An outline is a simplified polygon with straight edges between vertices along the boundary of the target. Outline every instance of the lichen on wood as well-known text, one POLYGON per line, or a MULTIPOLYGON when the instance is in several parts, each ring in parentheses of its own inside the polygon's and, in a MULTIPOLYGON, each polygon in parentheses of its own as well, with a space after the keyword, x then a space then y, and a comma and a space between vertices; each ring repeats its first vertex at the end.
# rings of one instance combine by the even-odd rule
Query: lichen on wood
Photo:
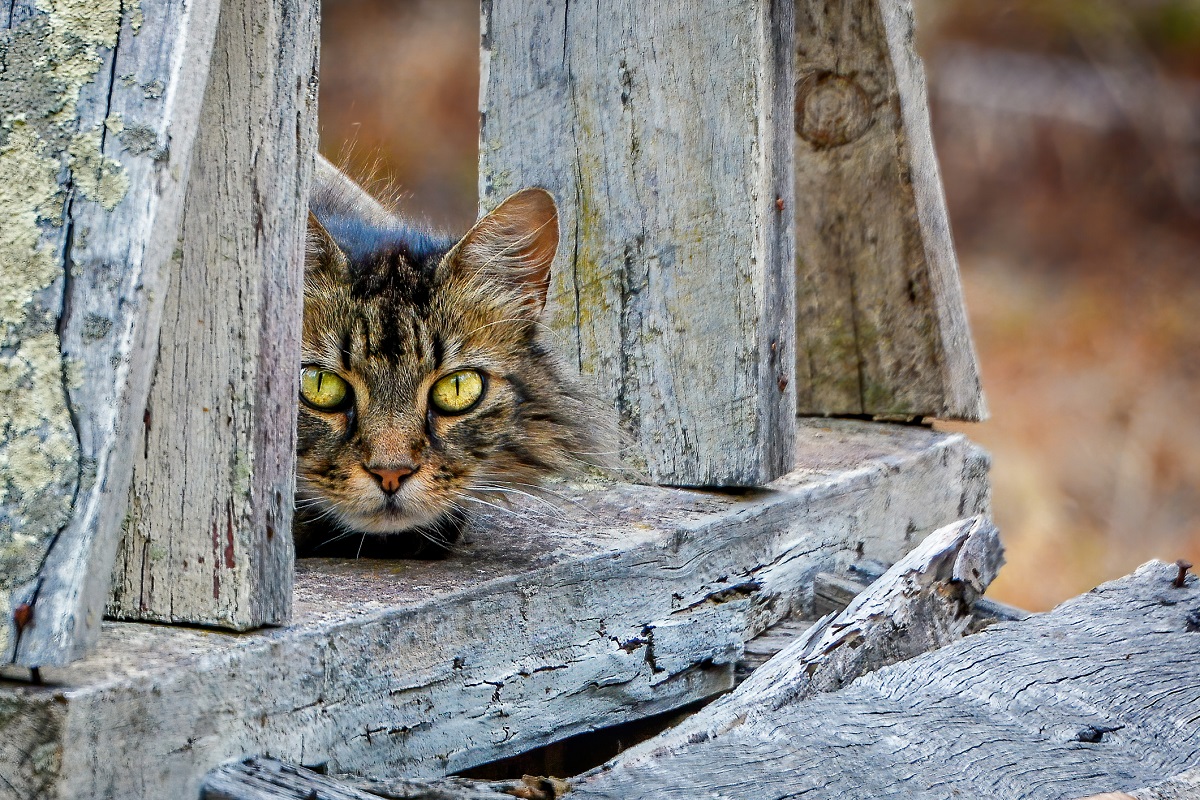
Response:
POLYGON ((132 423, 142 413, 158 322, 160 273, 178 229, 178 214, 215 25, 217 0, 162 0, 143 11, 136 0, 30 0, 0 19, 0 336, 0 661, 43 666, 61 664, 81 655, 98 635, 101 603, 124 507, 132 423), (11 613, 17 604, 30 604, 18 622, 11 613), (143 85, 159 86, 153 100, 143 93, 143 85), (136 76, 130 87, 116 76, 136 76))
POLYGON ((77 106, 82 88, 94 78, 102 63, 99 48, 115 46, 121 15, 121 0, 38 0, 39 14, 0 34, 0 150, 0 219, 5 220, 0 232, 0 499, 0 654, 10 651, 16 630, 9 621, 15 594, 27 595, 55 534, 68 522, 79 479, 79 447, 67 400, 68 371, 61 357, 57 325, 63 291, 66 233, 63 223, 73 181, 85 198, 97 200, 110 210, 124 197, 128 184, 120 164, 99 153, 99 132, 78 132, 77 106))

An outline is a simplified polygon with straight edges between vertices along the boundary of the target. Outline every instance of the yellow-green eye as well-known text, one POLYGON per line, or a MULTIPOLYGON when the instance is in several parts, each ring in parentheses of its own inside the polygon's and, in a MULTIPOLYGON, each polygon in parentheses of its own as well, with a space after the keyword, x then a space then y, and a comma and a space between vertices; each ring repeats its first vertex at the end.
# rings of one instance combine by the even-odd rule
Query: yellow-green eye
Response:
POLYGON ((460 370, 438 380, 431 389, 430 398, 434 406, 443 413, 454 414, 465 412, 475 405, 483 395, 484 381, 480 373, 473 370, 460 370))
POLYGON ((343 404, 350 392, 350 388, 344 379, 334 372, 313 367, 304 367, 301 372, 300 393, 304 400, 313 407, 324 410, 332 410, 343 404))

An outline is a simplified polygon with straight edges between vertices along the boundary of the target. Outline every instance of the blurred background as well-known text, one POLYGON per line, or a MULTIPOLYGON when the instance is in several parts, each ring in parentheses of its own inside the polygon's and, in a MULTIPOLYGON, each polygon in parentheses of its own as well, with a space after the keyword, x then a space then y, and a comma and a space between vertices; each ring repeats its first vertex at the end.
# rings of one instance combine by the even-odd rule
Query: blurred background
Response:
MULTIPOLYGON (((1007 543, 1009 563, 989 594, 1029 609, 1044 609, 1152 558, 1200 560, 1200 0, 915 0, 921 53, 926 63, 934 131, 991 418, 978 425, 938 425, 967 433, 993 454, 993 511, 1007 543)), ((475 219, 478 104, 478 0, 324 0, 320 106, 322 152, 367 176, 410 217, 447 230, 462 231, 475 219)))

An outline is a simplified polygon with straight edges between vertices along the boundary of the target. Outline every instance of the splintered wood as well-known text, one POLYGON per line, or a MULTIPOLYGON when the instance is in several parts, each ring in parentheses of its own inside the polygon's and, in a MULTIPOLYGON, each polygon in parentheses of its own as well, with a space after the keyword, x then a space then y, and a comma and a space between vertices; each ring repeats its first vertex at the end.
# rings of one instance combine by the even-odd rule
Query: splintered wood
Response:
POLYGON ((515 190, 535 184, 552 190, 560 206, 562 236, 549 305, 551 323, 561 336, 560 353, 594 382, 635 442, 630 459, 656 483, 692 486, 761 485, 790 470, 796 405, 791 130, 794 3, 763 0, 700 0, 684 3, 530 3, 523 0, 485 0, 482 6, 480 200, 489 209, 515 190))
POLYGON ((800 414, 855 414, 977 420, 986 416, 930 130, 923 70, 914 48, 911 0, 806 0, 796 3, 795 214, 797 249, 797 317, 796 376, 800 414))
POLYGON ((170 255, 174 247, 218 11, 217 0, 166 0, 150 3, 0 3, 0 294, 0 663, 15 662, 29 666, 63 664, 83 654, 96 640, 125 511, 132 458, 150 381, 170 255))
POLYGON ((290 612, 293 569, 292 522, 296 404, 295 384, 300 348, 304 222, 315 137, 317 4, 295 0, 249 3, 236 1, 222 11, 184 214, 182 236, 171 273, 152 389, 143 419, 139 420, 130 507, 107 612, 115 617, 210 625, 240 629, 286 622, 290 612))
POLYGON ((568 736, 672 710, 730 689, 746 641, 785 617, 808 613, 814 577, 862 558, 894 563, 932 531, 964 515, 987 511, 986 457, 961 436, 905 426, 813 419, 802 423, 796 457, 802 467, 764 489, 739 493, 686 491, 642 486, 554 487, 563 498, 558 511, 533 503, 512 516, 484 516, 455 553, 437 562, 301 560, 298 565, 295 614, 291 626, 243 634, 130 623, 108 623, 100 652, 66 668, 43 671, 48 687, 0 687, 0 758, 16 797, 195 798, 203 775, 221 764, 256 754, 384 779, 436 777, 525 751, 568 736))
POLYGON ((697 798, 716 794, 729 799, 800 794, 813 800, 890 797, 923 800, 973 797, 1060 800, 1119 790, 1146 798, 1195 795, 1166 793, 1193 781, 1200 744, 1200 581, 1193 577, 1177 589, 1175 567, 1152 561, 1137 572, 1023 622, 1001 623, 944 648, 866 675, 843 690, 798 701, 793 689, 808 685, 809 675, 783 652, 733 694, 703 711, 724 724, 688 721, 690 737, 671 730, 573 782, 571 798, 697 798))

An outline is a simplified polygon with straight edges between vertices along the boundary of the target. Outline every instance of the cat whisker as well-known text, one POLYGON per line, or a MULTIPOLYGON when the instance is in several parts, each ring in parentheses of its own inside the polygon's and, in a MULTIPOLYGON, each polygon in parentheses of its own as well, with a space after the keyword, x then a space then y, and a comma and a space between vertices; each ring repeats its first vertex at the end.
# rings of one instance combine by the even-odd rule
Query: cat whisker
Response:
MULTIPOLYGON (((513 487, 522 486, 534 490, 534 495, 524 491, 521 493, 532 497, 538 493, 547 495, 561 502, 570 504, 590 517, 595 518, 596 516, 594 510, 574 499, 563 494, 554 491, 545 486, 519 482, 506 481, 505 485, 513 487)), ((538 497, 544 502, 550 502, 542 498, 538 497)))
POLYGON ((546 519, 546 515, 531 511, 527 509, 516 509, 489 502, 481 498, 470 495, 462 495, 461 499, 479 504, 520 519, 535 521, 541 521, 536 518, 546 519))
POLYGON ((560 333, 552 328, 548 325, 537 320, 532 320, 525 318, 505 318, 507 319, 496 320, 479 326, 466 334, 467 337, 471 336, 479 331, 495 325, 504 324, 533 324, 542 329, 556 338, 560 344, 565 344, 566 340, 560 333))
POLYGON ((496 486, 477 485, 467 487, 467 491, 496 492, 500 492, 506 494, 513 494, 527 497, 542 504, 554 511, 559 513, 563 510, 546 499, 516 488, 496 486))

